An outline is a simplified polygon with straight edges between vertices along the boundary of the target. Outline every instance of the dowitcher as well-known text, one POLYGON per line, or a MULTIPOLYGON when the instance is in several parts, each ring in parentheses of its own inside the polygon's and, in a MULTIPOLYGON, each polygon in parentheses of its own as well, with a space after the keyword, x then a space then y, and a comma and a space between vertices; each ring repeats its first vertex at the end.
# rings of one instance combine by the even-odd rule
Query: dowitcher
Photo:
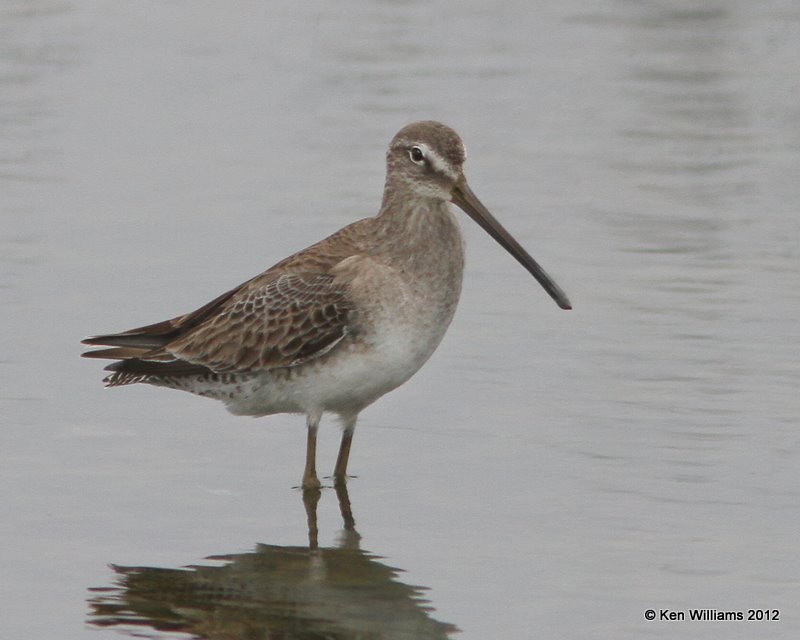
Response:
POLYGON ((466 155, 462 140, 449 126, 425 120, 403 127, 391 141, 387 154, 387 174, 380 213, 351 224, 310 247, 291 256, 193 312, 172 319, 120 333, 86 338, 84 344, 109 347, 84 353, 85 357, 115 359, 106 369, 112 372, 104 381, 111 387, 140 382, 185 391, 223 401, 232 414, 258 416, 280 413, 304 413, 307 421, 307 452, 302 484, 305 489, 320 487, 315 468, 317 430, 323 412, 337 414, 344 429, 334 471, 335 483, 344 483, 357 415, 366 407, 407 380, 430 358, 451 322, 460 294, 464 264, 463 238, 449 202, 461 208, 528 270, 562 309, 571 309, 569 298, 474 195, 462 171, 466 155))

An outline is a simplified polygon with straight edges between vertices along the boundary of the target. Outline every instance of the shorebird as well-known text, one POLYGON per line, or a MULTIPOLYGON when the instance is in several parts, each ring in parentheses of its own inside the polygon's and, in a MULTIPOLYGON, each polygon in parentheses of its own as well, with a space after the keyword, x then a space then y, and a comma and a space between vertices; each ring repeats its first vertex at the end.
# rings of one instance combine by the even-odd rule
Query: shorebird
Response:
POLYGON ((306 416, 307 446, 302 488, 317 489, 321 486, 316 473, 316 439, 319 422, 324 411, 339 415, 343 431, 333 476, 336 484, 344 484, 356 420, 363 409, 410 378, 433 355, 452 319, 460 296, 464 263, 463 239, 450 202, 462 209, 529 271, 563 310, 572 308, 566 295, 469 189, 463 170, 466 154, 463 142, 453 129, 432 120, 408 124, 393 137, 387 153, 387 173, 381 208, 376 216, 354 222, 321 241, 293 255, 192 312, 175 318, 119 333, 85 338, 84 344, 108 347, 83 353, 84 357, 114 359, 104 383, 110 387, 139 383, 176 389, 223 401, 232 414, 258 416, 295 412, 306 416))

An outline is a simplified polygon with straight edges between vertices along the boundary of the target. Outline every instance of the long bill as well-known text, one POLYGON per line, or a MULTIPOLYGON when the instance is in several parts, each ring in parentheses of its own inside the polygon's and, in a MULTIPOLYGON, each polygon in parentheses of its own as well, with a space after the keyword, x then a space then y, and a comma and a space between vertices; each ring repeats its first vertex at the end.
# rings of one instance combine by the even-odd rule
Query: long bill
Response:
POLYGON ((567 310, 573 308, 567 296, 545 271, 527 252, 486 208, 475 195, 467 184, 466 179, 462 176, 452 190, 452 202, 462 209, 517 260, 540 284, 561 308, 567 310))

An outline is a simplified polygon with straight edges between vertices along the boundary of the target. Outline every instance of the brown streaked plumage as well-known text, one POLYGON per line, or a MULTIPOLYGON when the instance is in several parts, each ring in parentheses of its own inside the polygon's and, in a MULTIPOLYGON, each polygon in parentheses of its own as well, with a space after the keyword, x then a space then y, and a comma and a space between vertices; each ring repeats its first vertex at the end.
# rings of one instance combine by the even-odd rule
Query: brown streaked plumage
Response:
POLYGON ((562 309, 572 308, 565 294, 476 198, 463 176, 464 146, 455 131, 439 123, 428 121, 409 124, 393 138, 387 154, 387 179, 379 215, 356 222, 289 258, 189 314, 124 332, 87 338, 85 344, 108 347, 84 353, 85 357, 113 359, 106 385, 117 386, 140 382, 183 390, 224 401, 231 412, 250 416, 289 412, 307 415, 308 439, 303 488, 319 487, 315 467, 317 427, 323 411, 340 415, 344 430, 334 474, 337 484, 344 481, 357 414, 382 395, 402 384, 422 366, 438 345, 453 315, 460 293, 464 259, 462 236, 447 202, 453 201, 510 252, 542 285, 562 309))

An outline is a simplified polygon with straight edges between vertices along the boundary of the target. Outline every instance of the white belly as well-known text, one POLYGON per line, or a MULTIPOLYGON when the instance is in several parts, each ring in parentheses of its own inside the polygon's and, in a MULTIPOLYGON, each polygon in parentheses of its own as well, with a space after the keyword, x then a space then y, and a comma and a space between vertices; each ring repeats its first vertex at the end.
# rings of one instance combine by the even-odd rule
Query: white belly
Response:
POLYGON ((218 398, 226 402, 228 408, 233 414, 259 416, 277 413, 309 413, 320 411, 354 415, 383 395, 404 383, 425 363, 438 345, 447 325, 438 330, 428 333, 401 327, 388 327, 366 343, 357 340, 341 344, 335 351, 319 359, 296 367, 270 370, 255 375, 252 379, 238 385, 235 393, 230 394, 217 386, 218 398))

